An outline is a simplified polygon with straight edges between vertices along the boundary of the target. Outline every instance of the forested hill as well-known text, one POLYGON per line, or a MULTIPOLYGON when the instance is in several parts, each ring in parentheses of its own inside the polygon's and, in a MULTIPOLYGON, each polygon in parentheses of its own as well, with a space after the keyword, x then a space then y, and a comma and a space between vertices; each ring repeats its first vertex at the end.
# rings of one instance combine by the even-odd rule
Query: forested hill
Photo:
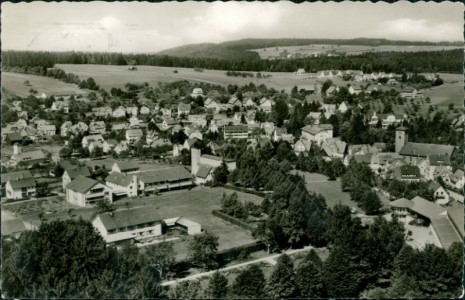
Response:
POLYGON ((204 58, 219 59, 232 61, 237 60, 259 60, 260 58, 258 53, 241 49, 237 49, 233 47, 228 47, 221 44, 204 43, 202 44, 198 44, 186 45, 178 47, 167 49, 156 54, 161 55, 165 55, 177 57, 204 58))
POLYGON ((213 58, 201 58, 179 57, 164 55, 140 54, 102 53, 70 52, 42 52, 20 51, 2 51, 2 70, 20 72, 45 74, 48 68, 54 67, 55 64, 90 64, 113 65, 140 65, 174 67, 198 68, 222 70, 247 71, 294 72, 299 68, 304 68, 309 72, 332 69, 337 70, 361 70, 365 72, 379 71, 400 73, 405 72, 431 72, 462 73, 464 53, 461 49, 442 51, 406 52, 387 52, 365 53, 348 57, 340 56, 331 57, 327 56, 269 60, 259 59, 249 59, 244 57, 240 60, 228 60, 213 58))
POLYGON ((367 46, 374 47, 383 45, 414 46, 463 46, 458 42, 439 42, 439 43, 420 41, 405 41, 381 39, 360 38, 354 39, 292 39, 288 38, 272 39, 255 39, 251 38, 225 42, 216 44, 212 43, 190 44, 164 50, 156 54, 161 55, 165 55, 177 57, 208 58, 227 60, 260 59, 258 54, 248 50, 264 48, 288 46, 323 45, 348 45, 367 46))
POLYGON ((440 42, 438 43, 422 41, 405 41, 381 39, 364 38, 348 39, 293 39, 289 38, 273 39, 257 39, 251 38, 249 39, 243 39, 234 41, 230 41, 218 44, 229 49, 245 50, 274 47, 287 46, 323 45, 348 45, 371 46, 389 45, 410 46, 463 46, 462 42, 440 42))

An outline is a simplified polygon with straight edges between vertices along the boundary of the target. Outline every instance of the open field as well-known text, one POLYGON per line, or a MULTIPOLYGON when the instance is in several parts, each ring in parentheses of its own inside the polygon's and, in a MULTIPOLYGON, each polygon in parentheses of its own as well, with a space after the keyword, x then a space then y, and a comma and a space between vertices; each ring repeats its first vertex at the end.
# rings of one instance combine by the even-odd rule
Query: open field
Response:
POLYGON ((308 76, 297 76, 292 73, 278 72, 260 72, 264 75, 271 75, 271 77, 266 79, 234 77, 229 77, 225 75, 226 71, 216 70, 206 70, 199 72, 189 68, 179 68, 148 66, 137 66, 138 71, 129 71, 127 66, 87 65, 76 65, 64 64, 62 65, 56 65, 56 67, 75 74, 82 78, 92 77, 98 85, 109 91, 112 87, 123 88, 126 83, 142 83, 146 82, 152 86, 156 86, 158 82, 172 82, 180 80, 187 80, 193 82, 203 82, 225 86, 231 84, 244 85, 253 82, 255 85, 264 84, 268 87, 272 87, 278 90, 284 89, 289 91, 296 85, 300 87, 312 85, 317 82, 316 78, 308 78, 308 76), (179 73, 172 73, 175 69, 179 73))
POLYGON ((41 76, 7 72, 2 72, 2 80, 1 78, 2 87, 11 93, 21 97, 26 97, 30 95, 29 90, 32 88, 38 91, 38 97, 44 92, 47 96, 54 95, 77 95, 79 94, 86 95, 90 92, 87 90, 81 89, 76 85, 60 81, 56 79, 41 76), (30 82, 30 86, 26 86, 24 83, 26 80, 30 82))
POLYGON ((440 86, 434 87, 423 91, 424 97, 430 97, 432 105, 446 106, 452 103, 456 107, 462 107, 465 94, 463 88, 463 75, 459 74, 438 74, 444 80, 444 84, 440 86))
MULTIPOLYGON (((232 224, 212 215, 212 210, 221 208, 221 199, 224 191, 229 195, 231 191, 221 188, 196 187, 190 190, 181 190, 164 193, 158 196, 153 196, 141 198, 122 200, 114 203, 115 208, 128 208, 145 206, 148 209, 157 209, 162 218, 185 217, 201 224, 203 229, 213 233, 219 237, 219 250, 225 249, 254 242, 250 232, 238 226, 232 224)), ((42 212, 44 220, 69 219, 70 217, 77 218, 81 217, 90 221, 95 214, 96 208, 81 208, 70 204, 62 200, 54 200, 42 200, 24 203, 20 202, 4 206, 3 209, 9 211, 14 212, 21 216, 23 220, 36 224, 40 224, 39 215, 42 212)), ((187 242, 191 237, 187 237, 174 244, 178 254, 178 259, 185 258, 187 242)), ((251 201, 257 204, 261 204, 262 198, 254 195, 237 192, 240 201, 251 201)))
POLYGON ((320 174, 297 171, 299 175, 304 175, 306 183, 306 187, 309 192, 314 192, 317 194, 321 194, 326 200, 327 205, 332 208, 339 203, 351 207, 357 208, 357 203, 351 200, 348 192, 342 192, 341 187, 340 181, 327 181, 327 177, 320 174))
MULTIPOLYGON (((304 172, 298 171, 298 175, 304 175, 306 183, 306 187, 309 192, 314 192, 317 194, 321 194, 326 200, 327 205, 331 208, 340 203, 340 204, 355 208, 359 211, 361 210, 358 207, 356 202, 352 201, 348 192, 343 192, 341 188, 341 183, 339 178, 337 181, 327 181, 327 177, 321 174, 304 172)), ((378 194, 383 205, 386 209, 389 205, 389 199, 385 196, 378 193, 378 194)), ((360 215, 360 217, 365 217, 364 215, 360 215)))
POLYGON ((407 52, 430 51, 435 51, 459 49, 461 47, 453 46, 410 46, 388 45, 373 46, 355 45, 309 45, 305 46, 289 46, 273 47, 262 49, 256 49, 250 50, 258 53, 261 59, 267 59, 279 56, 279 53, 285 50, 290 54, 299 53, 303 55, 320 55, 328 52, 331 53, 345 53, 348 55, 355 55, 370 52, 407 52))

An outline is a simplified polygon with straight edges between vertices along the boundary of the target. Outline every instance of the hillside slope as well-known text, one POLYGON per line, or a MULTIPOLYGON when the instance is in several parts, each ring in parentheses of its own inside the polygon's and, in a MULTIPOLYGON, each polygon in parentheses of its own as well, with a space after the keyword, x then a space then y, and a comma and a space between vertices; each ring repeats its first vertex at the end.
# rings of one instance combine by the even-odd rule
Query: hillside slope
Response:
POLYGON ((224 46, 220 44, 204 43, 202 44, 196 44, 186 45, 168 49, 157 53, 157 54, 161 55, 165 55, 179 57, 202 58, 207 58, 231 60, 246 60, 261 59, 257 52, 246 51, 243 49, 236 49, 224 46))
POLYGON ((156 54, 180 57, 203 58, 208 58, 230 60, 242 60, 261 59, 257 53, 247 50, 263 48, 289 46, 301 46, 314 44, 339 45, 353 45, 370 46, 374 47, 384 45, 413 46, 461 46, 460 42, 443 42, 437 43, 429 42, 395 41, 397 40, 377 39, 364 38, 350 39, 295 39, 290 38, 270 39, 258 39, 251 38, 233 41, 229 41, 216 44, 212 43, 190 44, 164 50, 156 54))

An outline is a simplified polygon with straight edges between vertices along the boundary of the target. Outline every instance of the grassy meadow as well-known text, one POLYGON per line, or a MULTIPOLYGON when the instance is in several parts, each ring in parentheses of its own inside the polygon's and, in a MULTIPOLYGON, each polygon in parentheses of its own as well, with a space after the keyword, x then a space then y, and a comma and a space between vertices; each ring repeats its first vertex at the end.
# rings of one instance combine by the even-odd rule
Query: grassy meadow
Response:
POLYGON ((2 86, 8 93, 23 97, 27 97, 30 95, 29 91, 31 88, 38 91, 37 97, 39 96, 44 92, 47 96, 54 95, 69 95, 78 94, 87 95, 89 91, 88 90, 80 89, 77 85, 63 82, 56 79, 41 76, 8 72, 2 72, 2 78, 1 80, 2 86), (29 80, 30 86, 24 83, 29 80))

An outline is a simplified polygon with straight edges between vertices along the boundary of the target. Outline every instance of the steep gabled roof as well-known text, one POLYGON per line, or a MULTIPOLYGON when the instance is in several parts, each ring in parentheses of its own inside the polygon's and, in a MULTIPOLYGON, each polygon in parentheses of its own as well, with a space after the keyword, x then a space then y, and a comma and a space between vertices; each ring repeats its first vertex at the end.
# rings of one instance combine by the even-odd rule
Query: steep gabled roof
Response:
POLYGON ((19 189, 27 187, 35 187, 36 185, 36 181, 32 178, 21 178, 23 179, 11 180, 9 181, 12 188, 15 189, 19 189))
POLYGON ((126 187, 132 183, 132 179, 133 175, 128 175, 120 173, 114 172, 113 172, 106 177, 105 181, 108 182, 116 184, 120 186, 126 187))
POLYGON ((117 161, 115 163, 121 171, 121 172, 125 172, 123 171, 127 170, 139 169, 139 164, 135 161, 117 161))
POLYGON ((79 176, 90 177, 91 175, 87 167, 83 166, 84 167, 79 167, 71 168, 67 170, 66 171, 71 179, 74 179, 79 176))
POLYGON ((24 170, 26 171, 20 171, 8 173, 2 173, 1 176, 1 182, 4 183, 5 183, 10 180, 14 180, 26 178, 32 178, 32 175, 30 171, 28 170, 24 170))
POLYGON ((162 220, 157 210, 153 207, 141 207, 139 208, 127 209, 119 211, 113 212, 109 212, 97 215, 96 218, 100 218, 101 221, 106 229, 106 230, 110 230, 118 228, 124 228, 130 226, 134 226, 139 224, 143 224, 153 222, 161 222, 162 220))
POLYGON ((315 135, 323 131, 329 130, 333 130, 333 126, 330 124, 320 124, 318 125, 308 125, 302 128, 302 131, 305 132, 312 134, 310 135, 315 135))
POLYGON ((446 145, 432 144, 420 143, 416 143, 408 142, 399 152, 400 155, 412 156, 425 157, 433 155, 446 155, 449 157, 451 157, 454 150, 454 146, 446 145))
POLYGON ((191 178, 191 174, 184 167, 180 166, 179 167, 175 167, 144 172, 138 174, 140 182, 148 183, 163 182, 177 180, 186 180, 191 178))
POLYGON ((198 170, 196 174, 196 176, 204 179, 207 178, 208 174, 211 172, 212 168, 211 166, 200 165, 198 170))
POLYGON ((82 176, 78 176, 78 177, 71 181, 66 187, 66 189, 69 189, 79 193, 85 193, 94 186, 98 184, 99 182, 95 180, 82 176))

